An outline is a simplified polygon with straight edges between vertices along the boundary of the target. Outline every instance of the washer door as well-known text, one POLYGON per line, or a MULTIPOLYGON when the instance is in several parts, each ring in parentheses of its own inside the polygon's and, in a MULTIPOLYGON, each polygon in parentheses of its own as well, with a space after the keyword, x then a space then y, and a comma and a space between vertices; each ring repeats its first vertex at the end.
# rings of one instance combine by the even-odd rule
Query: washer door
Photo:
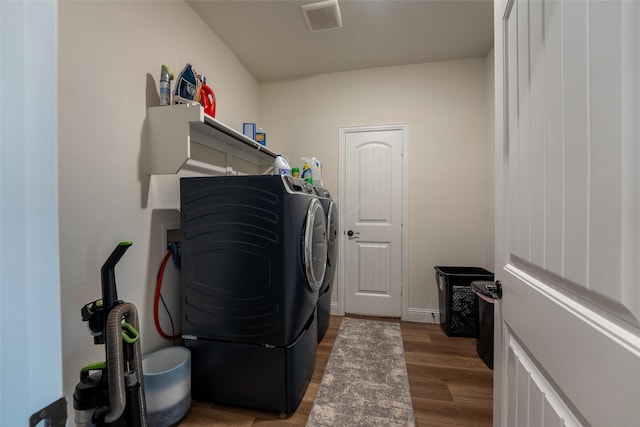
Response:
POLYGON ((335 266, 337 257, 338 249, 338 243, 337 239, 339 226, 339 217, 338 210, 337 206, 334 201, 330 201, 327 217, 327 231, 328 247, 327 266, 335 266))
POLYGON ((312 290, 318 290, 321 286, 325 275, 327 258, 327 231, 324 211, 318 199, 313 198, 309 205, 306 218, 303 255, 304 257, 304 266, 308 283, 312 290))

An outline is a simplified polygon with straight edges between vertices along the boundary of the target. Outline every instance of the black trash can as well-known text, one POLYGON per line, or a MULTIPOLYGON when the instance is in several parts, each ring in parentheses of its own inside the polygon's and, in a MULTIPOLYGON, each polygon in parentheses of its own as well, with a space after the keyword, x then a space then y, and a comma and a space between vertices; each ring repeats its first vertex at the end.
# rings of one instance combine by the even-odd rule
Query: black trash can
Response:
POLYGON ((476 350, 478 355, 483 361, 488 368, 493 369, 494 346, 494 304, 498 297, 496 289, 493 281, 475 281, 471 283, 472 290, 477 297, 478 309, 478 335, 476 341, 476 350))
POLYGON ((440 325, 448 337, 469 337, 476 338, 478 333, 478 308, 477 299, 471 288, 471 281, 493 281, 494 274, 484 268, 476 267, 452 266, 435 266, 436 276, 436 282, 438 289, 439 299, 440 325))

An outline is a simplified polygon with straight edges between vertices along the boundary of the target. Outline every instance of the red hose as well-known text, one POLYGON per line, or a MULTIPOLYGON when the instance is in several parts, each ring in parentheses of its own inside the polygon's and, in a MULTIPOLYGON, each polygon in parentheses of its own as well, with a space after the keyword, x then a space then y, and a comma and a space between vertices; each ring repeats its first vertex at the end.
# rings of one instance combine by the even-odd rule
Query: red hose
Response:
POLYGON ((159 304, 161 287, 163 279, 165 269, 168 261, 172 254, 172 250, 168 250, 168 251, 163 260, 158 274, 154 299, 154 303, 153 307, 154 313, 154 320, 156 328, 161 337, 168 339, 175 339, 180 337, 180 334, 176 335, 168 335, 163 331, 159 321, 159 317, 158 308, 159 304))

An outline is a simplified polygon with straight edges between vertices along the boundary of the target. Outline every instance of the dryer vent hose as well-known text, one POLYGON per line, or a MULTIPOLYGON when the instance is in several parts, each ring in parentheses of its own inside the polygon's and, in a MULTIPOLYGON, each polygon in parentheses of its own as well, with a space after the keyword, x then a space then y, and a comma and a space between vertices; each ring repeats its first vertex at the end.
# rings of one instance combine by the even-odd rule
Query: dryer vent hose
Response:
MULTIPOLYGON (((125 384, 125 367, 122 332, 122 324, 123 318, 137 330, 139 330, 139 324, 137 311, 134 305, 130 303, 122 303, 114 307, 109 313, 106 326, 106 353, 108 376, 108 384, 110 400, 110 407, 105 417, 106 423, 111 423, 117 420, 123 414, 126 405, 125 384)), ((139 384, 138 398, 139 402, 141 425, 146 427, 147 421, 143 377, 140 339, 133 343, 133 358, 129 368, 134 371, 139 384)))

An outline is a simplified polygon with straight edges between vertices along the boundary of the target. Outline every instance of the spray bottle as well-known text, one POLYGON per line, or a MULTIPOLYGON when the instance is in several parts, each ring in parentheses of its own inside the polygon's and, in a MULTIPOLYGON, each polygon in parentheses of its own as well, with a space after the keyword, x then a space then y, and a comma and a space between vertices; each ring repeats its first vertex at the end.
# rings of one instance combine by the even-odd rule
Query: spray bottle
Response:
POLYGON ((323 182, 322 181, 322 164, 319 160, 314 157, 312 157, 311 162, 311 166, 313 181, 313 185, 317 187, 322 187, 323 182))
POLYGON ((171 105, 171 85, 170 81, 174 79, 174 75, 173 74, 168 66, 163 64, 161 68, 161 75, 159 87, 160 99, 160 105, 171 105))

